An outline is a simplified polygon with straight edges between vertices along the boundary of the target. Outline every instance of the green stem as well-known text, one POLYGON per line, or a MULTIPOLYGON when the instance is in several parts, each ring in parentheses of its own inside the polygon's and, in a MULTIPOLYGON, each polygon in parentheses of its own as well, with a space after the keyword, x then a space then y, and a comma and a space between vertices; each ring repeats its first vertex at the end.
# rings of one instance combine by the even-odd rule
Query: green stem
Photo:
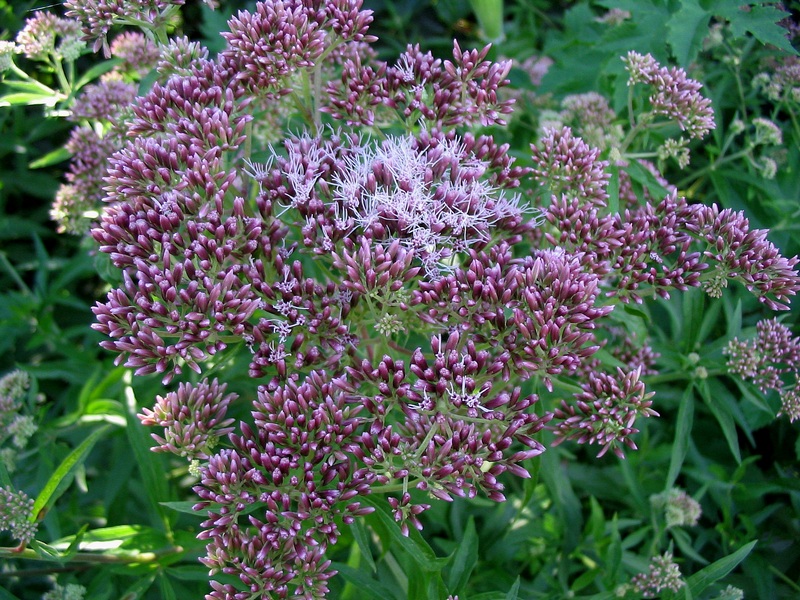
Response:
POLYGON ((13 73, 24 81, 31 83, 38 87, 41 91, 46 92, 55 96, 60 96, 60 94, 55 90, 33 78, 15 64, 12 62, 8 70, 13 73))
MULTIPOLYGON (((397 492, 401 492, 404 490, 404 486, 408 487, 408 483, 398 483, 394 484, 389 484, 381 486, 375 486, 371 488, 370 493, 373 494, 384 494, 397 492)), ((410 484, 413 484, 420 480, 415 480, 410 482, 410 484)))
MULTIPOLYGON (((693 380, 692 371, 678 371, 674 372, 655 375, 643 376, 644 383, 649 386, 662 383, 678 381, 688 381, 693 380)), ((708 369, 708 378, 716 377, 728 374, 727 370, 719 368, 721 369, 708 369)))
POLYGON ((722 154, 710 164, 687 177, 677 183, 676 186, 679 189, 685 189, 688 185, 709 173, 714 171, 722 165, 750 154, 751 148, 748 147, 726 157, 722 154))
POLYGON ((67 78, 63 68, 62 60, 60 56, 54 56, 51 64, 58 80, 61 89, 64 95, 68 97, 71 93, 71 86, 67 78))
POLYGON ((423 455, 427 448, 432 438, 439 429, 438 424, 434 424, 429 429, 415 454, 415 459, 419 459, 423 455))
POLYGON ((65 561, 65 557, 43 555, 30 548, 23 549, 7 547, 0 547, 0 557, 8 559, 19 559, 36 560, 49 562, 85 564, 116 564, 153 563, 158 561, 165 555, 177 554, 185 551, 180 547, 170 547, 153 552, 129 552, 110 554, 105 554, 86 552, 78 552, 70 556, 65 561))
POLYGON ((775 567, 775 566, 770 564, 768 568, 776 576, 793 589, 798 592, 800 592, 800 586, 775 567))

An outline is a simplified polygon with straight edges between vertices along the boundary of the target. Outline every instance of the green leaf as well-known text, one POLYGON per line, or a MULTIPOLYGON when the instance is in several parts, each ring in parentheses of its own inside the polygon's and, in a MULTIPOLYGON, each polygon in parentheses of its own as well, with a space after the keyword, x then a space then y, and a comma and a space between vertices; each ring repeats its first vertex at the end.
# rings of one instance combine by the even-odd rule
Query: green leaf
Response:
POLYGON ((379 598, 389 600, 393 598, 400 600, 401 596, 397 596, 395 588, 389 588, 379 581, 375 579, 368 573, 360 569, 356 569, 344 563, 332 563, 332 569, 336 570, 345 579, 357 587, 363 593, 362 597, 379 598))
POLYGON ((715 15, 724 17, 730 22, 731 32, 735 37, 742 38, 748 33, 754 37, 763 44, 774 46, 786 52, 797 55, 798 53, 791 44, 786 37, 786 30, 777 23, 791 14, 772 6, 767 6, 756 0, 750 0, 746 2, 732 2, 728 0, 716 0, 712 10, 715 15))
POLYGON ((1 586, 0 587, 0 600, 20 600, 18 597, 12 594, 6 590, 1 586))
POLYGON ((706 567, 687 578, 687 590, 692 596, 696 597, 703 592, 709 587, 729 574, 734 568, 748 556, 758 541, 754 540, 730 555, 719 560, 706 567))
POLYGON ((201 515, 202 512, 191 509, 198 503, 195 501, 164 501, 159 503, 160 505, 182 513, 189 514, 196 516, 201 515))
POLYGON ((643 186, 655 200, 660 200, 668 195, 668 190, 656 179, 655 175, 646 168, 637 160, 631 160, 626 167, 626 171, 633 181, 643 186))
POLYGON ((83 73, 82 75, 73 86, 73 91, 77 91, 102 75, 112 70, 123 62, 121 58, 113 58, 104 61, 93 66, 83 73))
POLYGON ((140 578, 138 581, 125 590, 122 596, 123 600, 135 600, 142 597, 145 592, 151 587, 157 574, 153 574, 148 576, 140 578))
POLYGON ((521 583, 520 577, 518 576, 514 583, 506 595, 504 600, 518 600, 518 594, 521 583))
POLYGON ((359 548, 363 558, 372 571, 376 572, 376 567, 371 551, 367 529, 363 521, 357 518, 350 526, 350 529, 359 548))
POLYGON ((62 147, 48 153, 41 157, 29 163, 28 168, 32 169, 36 169, 58 164, 68 159, 73 155, 70 151, 63 147, 62 147))
POLYGON ((33 94, 36 93, 52 96, 55 92, 55 91, 41 83, 33 81, 24 81, 6 80, 1 83, 6 87, 19 92, 25 92, 33 94))
MULTIPOLYGON (((164 475, 163 460, 161 456, 150 451, 151 445, 151 438, 136 416, 138 408, 133 389, 127 385, 125 389, 126 405, 126 415, 127 425, 125 430, 143 480, 143 487, 149 500, 149 506, 152 510, 154 522, 162 522, 164 527, 167 527, 167 521, 160 503, 169 496, 167 488, 167 481, 164 475)), ((126 377, 130 377, 130 373, 126 373, 126 377)))
POLYGON ((164 600, 177 600, 177 597, 172 585, 168 577, 167 577, 163 572, 159 574, 158 581, 160 593, 160 597, 164 600))
POLYGON ((616 513, 610 523, 610 543, 607 549, 605 557, 604 574, 607 583, 611 588, 616 579, 622 559, 623 552, 618 520, 616 513))
POLYGON ((469 516, 463 535, 455 552, 453 553, 446 577, 446 581, 448 589, 451 594, 456 594, 461 592, 465 588, 470 576, 478 561, 478 539, 473 516, 469 516))
POLYGON ((388 512, 384 501, 370 497, 365 497, 361 502, 377 509, 374 513, 390 534, 393 541, 397 543, 424 572, 439 572, 450 559, 437 557, 433 550, 415 528, 411 527, 408 538, 403 535, 398 524, 388 512))
POLYGON ((447 588, 445 586, 440 573, 436 572, 427 572, 423 573, 409 573, 409 583, 407 596, 408 600, 415 600, 423 598, 446 598, 448 594, 447 588))
POLYGON ((0 97, 0 107, 8 107, 18 105, 45 105, 52 106, 56 104, 59 98, 53 95, 40 92, 21 92, 8 94, 0 97))
POLYGON ((102 426, 94 431, 75 449, 68 455, 51 476, 35 500, 32 512, 29 518, 29 522, 35 522, 42 511, 50 508, 57 499, 64 493, 71 483, 76 471, 83 463, 96 442, 109 430, 111 426, 102 426))
POLYGON ((672 14, 666 25, 669 34, 667 40, 674 56, 680 65, 686 67, 695 59, 702 46, 703 39, 708 33, 708 24, 712 15, 700 6, 697 0, 682 0, 680 9, 672 14))
POLYGON ((674 486, 683 464, 688 450, 694 415, 694 406, 695 398, 693 392, 693 385, 688 385, 682 396, 679 407, 676 423, 675 439, 672 445, 672 449, 669 468, 664 489, 668 490, 674 486))
POLYGON ((684 556, 692 559, 702 565, 708 564, 708 560, 703 557, 693 548, 691 538, 687 532, 678 528, 671 528, 669 531, 676 544, 684 556))
POLYGON ((581 506, 573 489, 566 465, 561 462, 561 452, 557 449, 551 448, 541 455, 542 461, 541 476, 551 495, 559 516, 559 520, 563 528, 563 549, 566 555, 579 545, 582 526, 581 506))
POLYGON ((170 566, 165 570, 172 578, 183 581, 208 582, 208 568, 199 564, 197 565, 192 565, 170 566))
POLYGON ((619 191, 620 187, 619 174, 619 166, 614 165, 607 168, 607 170, 610 174, 610 177, 607 188, 608 197, 608 210, 610 214, 615 214, 619 212, 619 191))
POLYGON ((727 396, 727 392, 723 386, 715 381, 718 384, 713 391, 710 389, 708 380, 703 380, 697 388, 702 397, 719 424, 733 456, 739 465, 742 460, 738 441, 738 437, 730 405, 724 402, 727 396))
MULTIPOLYGON (((90 530, 82 534, 82 540, 85 543, 100 542, 129 539, 137 536, 150 528, 139 525, 120 525, 90 530)), ((77 536, 77 534, 62 538, 52 543, 55 545, 68 544, 72 544, 77 536)))
POLYGON ((6 467, 4 461, 0 461, 0 486, 8 489, 13 487, 13 485, 6 467))

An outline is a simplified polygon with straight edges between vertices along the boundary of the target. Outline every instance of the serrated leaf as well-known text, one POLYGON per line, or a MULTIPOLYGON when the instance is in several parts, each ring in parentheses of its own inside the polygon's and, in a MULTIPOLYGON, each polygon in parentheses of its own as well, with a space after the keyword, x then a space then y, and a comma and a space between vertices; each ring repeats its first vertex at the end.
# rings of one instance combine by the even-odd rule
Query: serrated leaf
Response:
POLYGON ((474 568, 478 560, 478 539, 473 516, 470 516, 468 520, 461 540, 455 552, 453 553, 447 576, 447 586, 451 594, 459 593, 465 587, 474 568))
POLYGON ((684 0, 681 4, 681 8, 673 14, 667 22, 666 26, 668 33, 667 42, 672 50, 673 55, 681 66, 686 66, 694 60, 702 47, 703 38, 708 34, 708 25, 712 14, 700 6, 697 0, 684 0))
POLYGON ((723 17, 729 21, 732 34, 739 39, 749 33, 763 44, 774 46, 784 51, 797 55, 798 53, 786 37, 786 30, 777 23, 791 14, 772 6, 763 6, 761 2, 751 1, 745 3, 726 0, 717 0, 712 11, 718 16, 723 17))
POLYGON ((702 569, 686 579, 688 589, 695 598, 709 587, 729 574, 737 565, 747 557, 758 541, 754 540, 730 555, 723 558, 702 569))
POLYGON ((362 520, 356 519, 350 526, 351 531, 358 546, 364 560, 373 572, 375 572, 376 568, 369 542, 368 532, 367 534, 366 526, 362 520))
POLYGON ((53 473, 35 500, 29 521, 35 522, 42 511, 49 508, 68 488, 76 471, 83 463, 96 442, 109 430, 110 426, 103 426, 94 431, 76 448, 70 453, 53 473))

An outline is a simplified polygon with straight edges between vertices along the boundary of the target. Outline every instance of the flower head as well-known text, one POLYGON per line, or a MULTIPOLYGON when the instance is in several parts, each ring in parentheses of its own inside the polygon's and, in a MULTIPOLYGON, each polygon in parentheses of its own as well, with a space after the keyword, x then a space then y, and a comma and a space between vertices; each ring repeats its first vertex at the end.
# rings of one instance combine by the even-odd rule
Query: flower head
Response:
POLYGON ((31 520, 34 501, 23 492, 0 486, 0 530, 6 530, 24 545, 33 540, 37 530, 37 523, 31 520))
POLYGON ((9 69, 13 63, 13 56, 17 51, 17 45, 13 42, 4 40, 0 40, 0 73, 2 73, 9 69))
POLYGON ((190 460, 197 458, 208 458, 218 439, 234 430, 231 426, 233 419, 224 419, 229 404, 237 398, 236 394, 225 394, 226 384, 220 385, 216 379, 210 382, 204 380, 195 386, 184 383, 180 384, 177 391, 156 398, 156 403, 153 409, 144 409, 138 417, 144 425, 164 427, 164 436, 152 434, 153 439, 160 444, 154 451, 167 451, 186 457, 190 460))
POLYGON ((110 45, 111 56, 122 60, 122 64, 115 69, 115 73, 122 73, 133 79, 138 80, 144 77, 150 70, 154 68, 161 54, 157 45, 143 34, 139 32, 129 31, 116 36, 110 45))
POLYGON ((640 371, 625 372, 619 368, 616 377, 604 373, 590 374, 588 383, 582 385, 583 392, 575 395, 575 401, 572 405, 562 400, 562 407, 554 412, 554 420, 561 421, 554 427, 557 437, 556 444, 568 440, 575 440, 579 443, 597 444, 602 446, 598 456, 603 456, 610 448, 619 458, 625 458, 619 443, 625 444, 632 449, 637 448, 630 436, 638 432, 634 425, 638 417, 658 416, 657 412, 651 408, 653 392, 646 393, 643 382, 639 381, 640 371))
POLYGON ((672 488, 667 491, 651 496, 650 499, 651 504, 655 509, 663 511, 666 522, 667 528, 678 526, 695 526, 700 518, 702 511, 699 503, 684 491, 678 488, 672 488))
POLYGON ((54 14, 44 11, 37 11, 34 16, 27 19, 23 28, 18 34, 16 40, 16 49, 32 60, 47 60, 51 54, 55 54, 69 61, 77 59, 83 47, 80 37, 80 23, 72 19, 61 18, 54 14))
POLYGON ((661 555, 653 557, 649 566, 648 572, 638 574, 631 580, 634 590, 639 593, 645 598, 658 598, 663 591, 668 590, 676 592, 687 584, 681 574, 679 566, 675 563, 671 552, 667 552, 661 555))
POLYGON ((644 55, 632 51, 623 59, 629 74, 629 85, 643 83, 651 87, 652 92, 649 99, 654 115, 663 115, 676 123, 692 138, 702 138, 715 128, 714 115, 710 100, 700 94, 701 84, 696 80, 689 78, 685 70, 677 67, 661 67, 650 54, 644 55))

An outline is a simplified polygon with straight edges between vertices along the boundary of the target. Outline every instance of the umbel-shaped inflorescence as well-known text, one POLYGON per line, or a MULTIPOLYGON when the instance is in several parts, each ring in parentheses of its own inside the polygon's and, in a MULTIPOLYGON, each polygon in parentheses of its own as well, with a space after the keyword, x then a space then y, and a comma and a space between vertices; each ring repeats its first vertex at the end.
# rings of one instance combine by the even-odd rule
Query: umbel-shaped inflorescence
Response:
POLYGON ((483 494, 502 502, 504 472, 528 478, 526 461, 546 450, 537 433, 549 427, 560 441, 596 444, 621 456, 640 418, 657 414, 640 378, 653 364, 647 352, 626 348, 628 370, 600 373, 598 332, 617 303, 702 285, 714 296, 731 279, 740 280, 767 304, 780 309, 800 285, 793 260, 786 259, 739 214, 689 204, 672 193, 658 199, 628 199, 624 214, 609 211, 607 162, 566 127, 532 150, 533 170, 516 166, 508 148, 489 135, 463 131, 479 124, 500 125, 511 104, 497 99, 509 65, 487 61, 487 51, 464 52, 456 45, 453 61, 439 61, 411 47, 394 65, 344 57, 362 57, 371 15, 356 0, 331 2, 263 2, 231 19, 226 48, 212 61, 199 52, 135 102, 127 127, 131 139, 111 157, 106 180, 108 206, 92 235, 122 274, 122 283, 94 308, 105 346, 139 374, 160 373, 167 384, 187 367, 199 373, 213 362, 218 380, 182 384, 141 415, 143 422, 165 428, 157 449, 172 451, 195 463, 207 554, 203 561, 213 572, 235 575, 240 584, 214 582, 210 598, 324 597, 331 573, 324 551, 337 540, 341 526, 375 509, 367 495, 383 493, 402 530, 421 526, 420 515, 432 500, 483 494), (261 111, 278 98, 292 98, 308 130, 285 136, 282 146, 257 148, 261 111), (224 385, 241 389, 247 382, 227 380, 222 353, 234 360, 240 349, 253 387, 253 417, 233 430, 225 409, 239 401, 224 385), (567 377, 577 378, 582 391, 550 411, 533 391, 567 377), (550 204, 530 207, 520 191, 551 190, 550 204), (326 113, 346 122, 342 130, 321 124, 326 113), (341 63, 338 80, 321 81, 341 63))

